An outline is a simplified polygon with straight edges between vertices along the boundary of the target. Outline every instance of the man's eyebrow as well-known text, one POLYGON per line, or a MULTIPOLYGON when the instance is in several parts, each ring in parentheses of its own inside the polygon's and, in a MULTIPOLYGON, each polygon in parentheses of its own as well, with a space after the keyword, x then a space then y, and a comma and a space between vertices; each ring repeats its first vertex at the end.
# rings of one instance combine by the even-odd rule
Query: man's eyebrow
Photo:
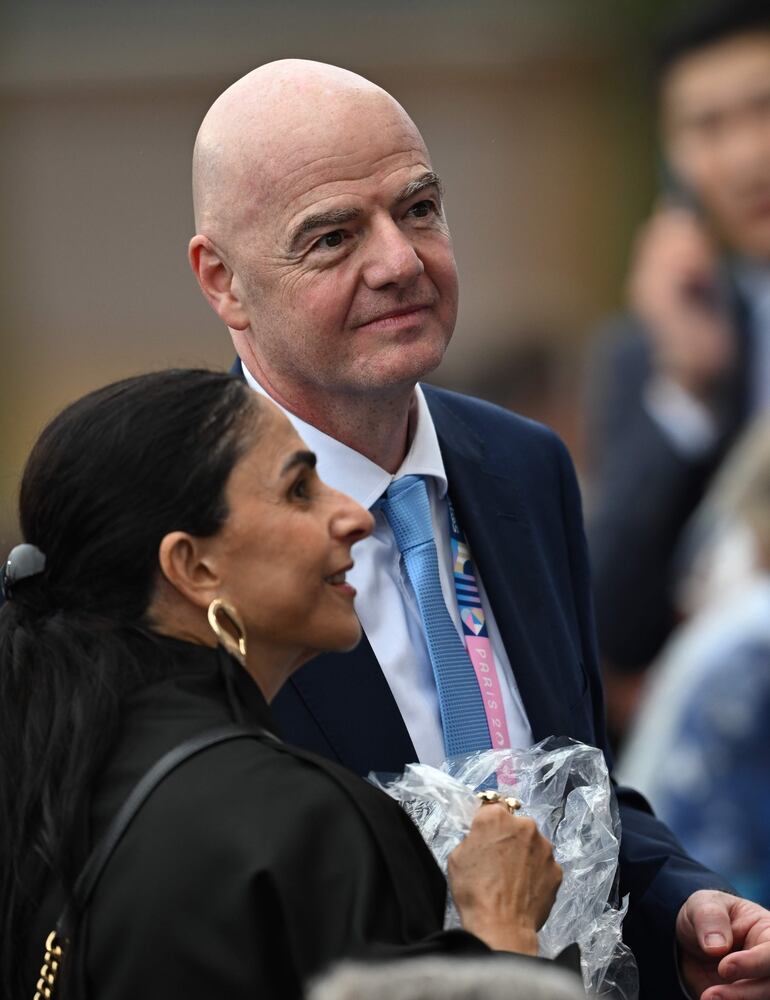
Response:
MULTIPOLYGON (((331 228, 348 223, 360 217, 360 210, 353 208, 344 208, 311 214, 300 221, 291 232, 289 240, 289 253, 295 252, 305 237, 318 230, 331 228)), ((443 198, 443 186, 439 177, 434 171, 428 171, 419 177, 412 180, 398 193, 395 199, 395 203, 402 202, 431 187, 435 187, 439 194, 439 199, 443 198)))
POLYGON ((315 468, 317 460, 315 453, 303 450, 295 452, 286 462, 282 468, 281 475, 284 475, 298 465, 304 465, 311 469, 315 468))
POLYGON ((290 252, 294 252, 305 237, 316 230, 330 228, 353 221, 360 216, 360 210, 352 208, 347 208, 312 214, 304 218, 295 226, 290 235, 289 246, 290 252))
POLYGON ((395 200, 399 202, 407 200, 424 190, 431 187, 435 187, 439 194, 439 198, 443 197, 443 185, 438 175, 434 171, 429 171, 418 177, 412 180, 400 191, 395 200))

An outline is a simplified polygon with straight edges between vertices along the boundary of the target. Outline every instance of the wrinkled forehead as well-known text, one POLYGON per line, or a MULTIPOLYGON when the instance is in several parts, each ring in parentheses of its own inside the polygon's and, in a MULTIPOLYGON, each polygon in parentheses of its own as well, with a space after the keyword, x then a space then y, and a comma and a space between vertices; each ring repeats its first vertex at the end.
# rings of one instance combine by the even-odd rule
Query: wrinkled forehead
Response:
POLYGON ((238 218, 235 227, 257 225, 282 228, 306 210, 347 194, 371 197, 380 193, 384 196, 408 182, 415 171, 430 169, 429 156, 419 131, 396 101, 378 90, 364 90, 343 95, 312 93, 305 102, 297 98, 277 103, 268 114, 245 122, 236 151, 238 167, 234 180, 236 192, 229 203, 238 218))

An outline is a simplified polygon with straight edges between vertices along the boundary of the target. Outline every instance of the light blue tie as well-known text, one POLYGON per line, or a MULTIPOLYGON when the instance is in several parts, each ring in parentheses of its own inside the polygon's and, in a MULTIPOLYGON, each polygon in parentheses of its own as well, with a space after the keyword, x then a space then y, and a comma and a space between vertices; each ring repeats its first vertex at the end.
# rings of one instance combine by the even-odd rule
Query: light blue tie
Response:
POLYGON ((475 672, 469 656, 446 607, 441 587, 436 546, 434 541, 429 498, 424 480, 420 476, 408 475, 393 482, 376 506, 382 509, 392 529, 418 603, 437 687, 446 754, 453 756, 491 748, 491 743, 485 711, 475 672))

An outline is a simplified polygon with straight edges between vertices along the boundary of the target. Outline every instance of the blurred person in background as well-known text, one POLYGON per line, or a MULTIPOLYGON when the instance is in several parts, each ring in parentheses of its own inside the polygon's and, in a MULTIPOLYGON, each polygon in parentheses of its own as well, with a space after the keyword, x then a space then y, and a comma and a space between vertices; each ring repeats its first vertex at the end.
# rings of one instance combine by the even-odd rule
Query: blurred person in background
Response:
MULTIPOLYGON (((423 139, 404 109, 380 87, 347 70, 311 61, 284 59, 257 68, 230 86, 211 106, 198 133, 192 162, 196 231, 189 245, 189 260, 205 297, 229 330, 239 356, 235 369, 255 391, 274 399, 317 455, 321 477, 374 511, 374 531, 356 547, 355 585, 364 637, 353 652, 324 654, 297 671, 274 702, 276 717, 286 737, 366 775, 371 770, 399 772, 411 761, 439 764, 443 758, 496 746, 525 746, 557 732, 606 749, 601 684, 597 662, 579 489, 568 453, 552 432, 503 409, 420 382, 442 361, 457 314, 458 280, 440 182, 423 139), (484 663, 476 652, 483 631, 484 663)), ((752 989, 770 991, 770 912, 730 893, 725 880, 694 862, 634 791, 620 788, 620 894, 631 894, 623 935, 638 959, 643 998, 680 997, 680 973, 695 996, 739 998, 731 980, 752 978, 752 989)))
POLYGON ((690 585, 690 604, 700 604, 690 621, 675 632, 655 664, 624 753, 618 765, 619 776, 641 790, 695 858, 726 875, 739 891, 770 906, 770 611, 770 417, 762 417, 726 461, 696 521, 697 552, 693 555, 698 579, 690 585))
POLYGON ((370 964, 351 962, 343 963, 311 987, 308 993, 308 1000, 447 1000, 585 1000, 586 994, 578 976, 565 970, 519 958, 489 961, 426 958, 405 962, 370 964))
POLYGON ((748 417, 770 407, 770 4, 765 0, 723 0, 690 6, 661 42, 656 65, 664 181, 660 203, 637 237, 628 278, 630 312, 608 330, 594 375, 588 446, 592 453, 593 497, 587 523, 593 569, 598 635, 604 666, 610 728, 618 739, 632 714, 642 672, 655 657, 679 616, 673 597, 676 549, 684 526, 748 417))
MULTIPOLYGON (((159 1000, 163 998, 301 1000, 304 980, 344 957, 369 954, 488 953, 490 948, 536 955, 538 930, 550 911, 562 873, 532 819, 514 818, 498 803, 479 808, 468 836, 449 857, 449 877, 465 930, 443 932, 447 884, 417 829, 394 801, 344 768, 277 740, 268 704, 294 669, 322 649, 351 649, 361 634, 348 581, 351 546, 371 531, 372 517, 350 498, 326 486, 315 473, 315 457, 276 407, 225 373, 180 370, 130 378, 89 394, 62 411, 41 434, 24 469, 19 505, 24 543, 13 550, 2 572, 7 601, 0 615, 0 993, 9 1000, 33 995, 47 938, 66 903, 81 919, 59 933, 64 950, 55 1000, 159 1000), (101 851, 107 831, 141 778, 171 750, 236 723, 252 735, 198 749, 155 788, 122 835, 88 902, 76 881, 91 851, 101 851)), ((38 984, 39 995, 51 997, 48 979, 38 984)))

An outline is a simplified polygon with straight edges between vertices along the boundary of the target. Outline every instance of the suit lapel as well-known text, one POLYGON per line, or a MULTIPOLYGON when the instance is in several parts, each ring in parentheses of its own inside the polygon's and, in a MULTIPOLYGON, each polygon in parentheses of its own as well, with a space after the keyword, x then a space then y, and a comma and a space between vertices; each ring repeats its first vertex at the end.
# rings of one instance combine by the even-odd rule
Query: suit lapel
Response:
POLYGON ((363 776, 372 770, 381 773, 400 773, 406 764, 418 758, 390 689, 368 640, 364 636, 356 649, 348 653, 328 653, 320 655, 296 672, 273 703, 272 707, 282 733, 287 739, 337 760, 363 776))
MULTIPOLYGON (((521 484, 506 470, 496 469, 485 445, 440 397, 426 391, 445 465, 450 493, 489 599, 534 736, 538 741, 551 734, 569 734, 592 743, 593 735, 589 726, 582 727, 573 705, 581 697, 582 672, 577 651, 568 630, 558 626, 563 611, 554 600, 547 558, 539 549, 529 521, 528 506, 521 495, 521 484)), ((529 497, 529 505, 537 505, 537 497, 529 497)))

